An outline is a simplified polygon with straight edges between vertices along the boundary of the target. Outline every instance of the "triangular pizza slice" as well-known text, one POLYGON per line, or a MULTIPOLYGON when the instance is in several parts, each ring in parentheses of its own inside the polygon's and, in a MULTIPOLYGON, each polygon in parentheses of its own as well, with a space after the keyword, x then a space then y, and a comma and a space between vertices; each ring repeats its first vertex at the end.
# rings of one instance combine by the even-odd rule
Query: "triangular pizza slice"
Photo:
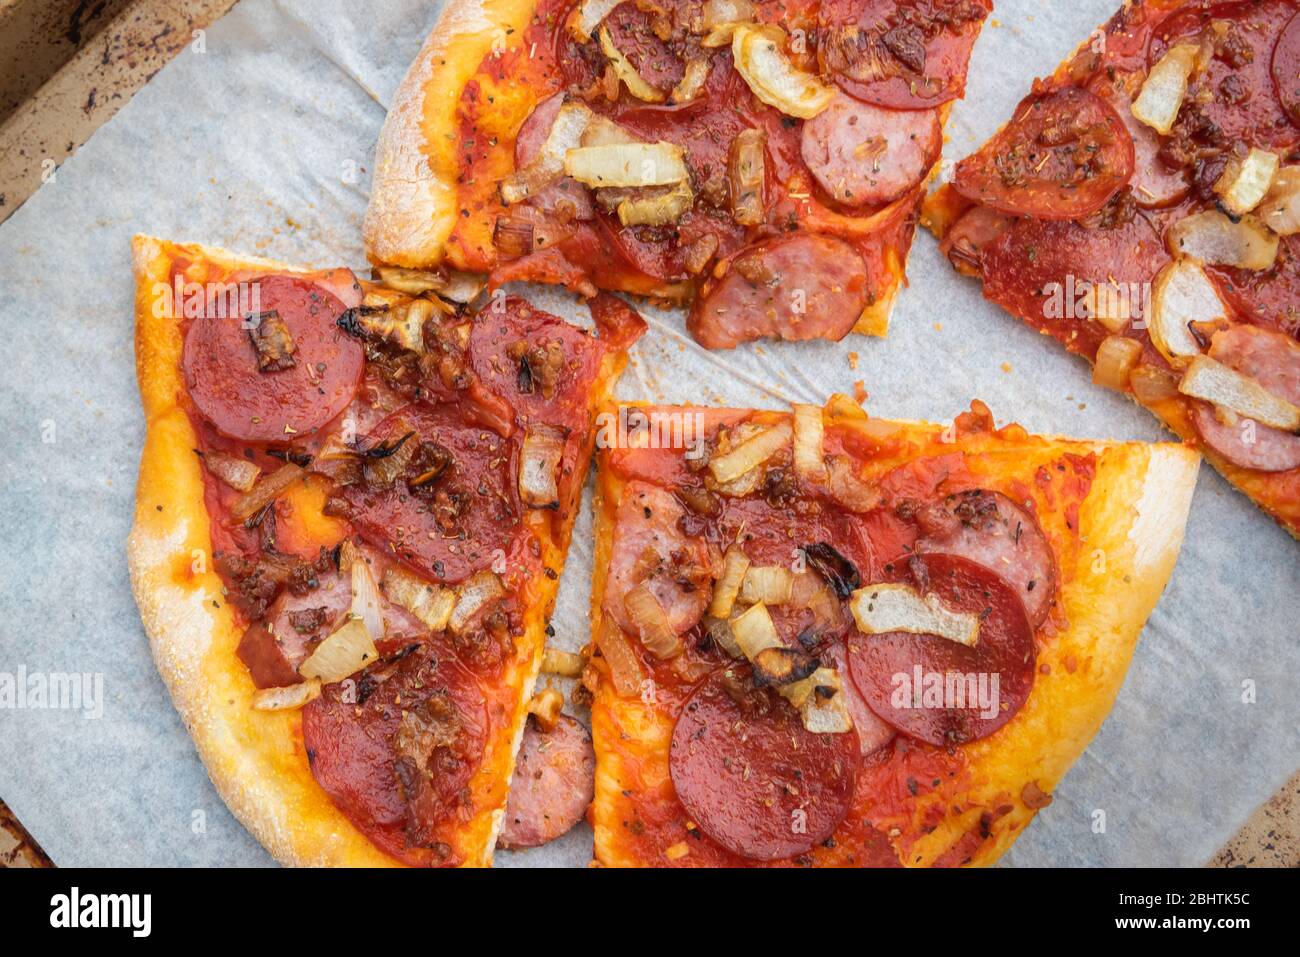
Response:
POLYGON ((146 430, 128 555, 133 586, 158 667, 218 791, 238 818, 282 863, 476 865, 490 862, 593 443, 592 414, 606 399, 644 323, 625 303, 607 296, 592 301, 595 334, 505 296, 493 296, 475 313, 459 303, 479 292, 444 273, 388 272, 383 283, 359 280, 350 270, 306 271, 213 248, 140 236, 135 241, 137 366, 146 430))
POLYGON ((599 863, 638 866, 904 866, 990 864, 1022 833, 1100 726, 1120 689, 1136 641, 1175 565, 1199 459, 1182 445, 1083 441, 1030 435, 1014 424, 997 430, 980 402, 948 427, 873 419, 845 396, 825 406, 796 405, 791 413, 691 407, 621 407, 599 418, 592 659, 588 670, 597 771, 592 820, 599 863))
POLYGON ((1220 472, 1293 535, 1300 535, 1300 154, 1300 8, 1291 0, 1238 3, 1164 0, 1126 5, 1021 102, 1010 121, 978 152, 957 164, 953 178, 926 202, 925 219, 957 271, 980 278, 986 297, 1092 363, 1094 381, 1129 394, 1205 455, 1220 472))
POLYGON ((439 264, 490 275, 494 284, 516 279, 561 284, 588 297, 600 289, 647 295, 690 307, 687 329, 706 348, 725 349, 759 338, 840 340, 851 331, 882 336, 903 277, 921 198, 939 160, 945 119, 964 89, 969 55, 992 5, 988 0, 706 0, 668 0, 652 3, 612 0, 451 0, 398 90, 377 146, 373 188, 365 226, 366 253, 376 263, 419 268, 439 264))

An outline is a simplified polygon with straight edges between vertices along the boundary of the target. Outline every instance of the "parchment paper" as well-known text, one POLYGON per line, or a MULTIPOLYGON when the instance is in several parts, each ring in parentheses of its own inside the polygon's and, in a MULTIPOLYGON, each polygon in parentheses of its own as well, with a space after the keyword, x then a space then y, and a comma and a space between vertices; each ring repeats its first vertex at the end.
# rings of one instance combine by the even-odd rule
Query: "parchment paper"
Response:
MULTIPOLYGON (((227 812, 208 780, 156 674, 129 589, 124 556, 142 431, 133 362, 129 237, 137 230, 307 264, 365 266, 359 237, 372 152, 387 102, 438 12, 428 2, 245 0, 158 76, 0 229, 5 397, 0 409, 0 672, 101 674, 102 718, 74 710, 0 710, 0 793, 59 865, 242 865, 270 863, 270 858, 227 812)), ((1202 471, 1183 553, 1163 600, 1150 620, 1117 705, 1099 735, 1005 861, 1020 865, 1199 865, 1296 769, 1300 720, 1300 547, 1207 467, 1202 471)), ((982 300, 975 284, 954 275, 927 234, 918 234, 888 340, 853 337, 840 344, 764 344, 717 355, 701 351, 683 334, 681 314, 657 313, 619 389, 624 398, 773 406, 790 399, 815 401, 864 379, 872 414, 948 420, 976 396, 1033 430, 1098 438, 1165 439, 1141 409, 1090 384, 1087 368, 982 300)), ((1002 0, 975 49, 967 100, 954 111, 946 157, 964 156, 995 128, 1029 87, 1111 13, 1114 0, 1002 0)), ((587 639, 590 550, 588 516, 578 526, 555 622, 559 642, 574 649, 587 639)), ((586 825, 546 849, 497 856, 504 865, 583 865, 591 855, 586 825)), ((570 297, 546 292, 538 304, 586 320, 570 297)))

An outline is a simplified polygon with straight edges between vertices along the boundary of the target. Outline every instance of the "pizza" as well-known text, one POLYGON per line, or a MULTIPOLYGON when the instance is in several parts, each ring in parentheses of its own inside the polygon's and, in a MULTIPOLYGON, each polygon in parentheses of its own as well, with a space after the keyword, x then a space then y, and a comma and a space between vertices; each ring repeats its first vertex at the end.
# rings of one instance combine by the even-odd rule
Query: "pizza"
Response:
POLYGON ((848 397, 836 396, 824 407, 796 404, 790 412, 651 406, 622 407, 623 441, 598 444, 592 654, 585 679, 591 691, 596 780, 591 816, 597 861, 609 866, 936 866, 992 863, 1022 832, 1098 729, 1119 690, 1139 633, 1170 575, 1181 541, 1200 458, 1185 445, 1082 441, 1029 435, 1016 424, 995 429, 990 411, 977 401, 949 427, 871 418, 848 397))
POLYGON ((158 667, 217 789, 237 817, 283 863, 320 865, 481 865, 490 861, 544 648, 550 616, 594 442, 592 412, 606 400, 644 323, 626 303, 606 295, 591 300, 595 334, 506 296, 493 296, 476 314, 461 303, 478 291, 445 274, 379 270, 373 282, 344 269, 310 271, 209 247, 138 236, 134 243, 137 372, 147 424, 128 556, 133 587, 158 667))
POLYGON ((423 269, 438 265, 488 276, 494 285, 517 279, 563 285, 585 296, 609 289, 689 306, 687 329, 702 346, 722 350, 759 338, 839 340, 850 332, 883 335, 904 271, 921 199, 939 160, 946 114, 964 89, 968 57, 991 6, 990 0, 835 0, 779 3, 774 0, 451 0, 397 92, 377 146, 372 194, 364 228, 367 255, 376 263, 423 269))
POLYGON ((1009 122, 976 153, 957 164, 952 178, 926 204, 925 217, 957 271, 980 278, 985 297, 1092 363, 1094 381, 1130 395, 1201 452, 1224 476, 1294 535, 1300 535, 1300 167, 1300 7, 1294 0, 1222 2, 1151 0, 1125 6, 1050 77, 1036 82, 1009 122))

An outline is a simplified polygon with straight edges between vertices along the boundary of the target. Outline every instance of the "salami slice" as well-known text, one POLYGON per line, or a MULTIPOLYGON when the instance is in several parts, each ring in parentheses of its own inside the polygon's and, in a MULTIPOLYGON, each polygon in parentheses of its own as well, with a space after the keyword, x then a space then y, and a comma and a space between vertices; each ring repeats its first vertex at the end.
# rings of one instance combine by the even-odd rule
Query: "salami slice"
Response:
MULTIPOLYGON (((1256 381, 1268 391, 1295 404, 1300 404, 1300 346, 1288 336, 1254 326, 1236 325, 1215 334, 1209 352, 1211 357, 1256 381)), ((1267 472, 1279 472, 1300 468, 1300 436, 1240 419, 1234 422, 1222 420, 1210 403, 1197 401, 1192 412, 1193 423, 1201 437, 1215 452, 1238 467, 1267 472)))
POLYGON ((819 46, 819 57, 840 87, 862 101, 893 109, 911 110, 932 108, 963 96, 969 58, 982 23, 993 5, 985 0, 870 0, 859 15, 856 3, 849 8, 858 16, 855 24, 828 28, 819 46))
POLYGON ((838 341, 851 330, 867 305, 870 289, 864 260, 857 250, 843 240, 829 236, 803 233, 762 242, 736 255, 722 280, 704 289, 688 317, 688 330, 699 343, 709 349, 730 349, 744 342, 766 337, 796 340, 823 338, 838 341))
POLYGON ((353 680, 330 685, 303 710, 303 739, 313 776, 348 820, 385 852, 410 865, 458 864, 454 850, 439 839, 440 824, 453 818, 466 798, 466 786, 480 762, 489 727, 482 693, 471 673, 460 664, 448 645, 430 640, 394 660, 382 661, 353 680))
MULTIPOLYGON (((582 184, 567 175, 528 199, 529 205, 564 218, 587 220, 592 218, 594 211, 590 191, 582 184)), ((515 167, 521 171, 539 155, 566 97, 565 92, 560 92, 539 103, 521 127, 515 141, 515 167)))
POLYGON ((344 487, 342 494, 350 506, 353 526, 367 542, 434 580, 458 584, 476 572, 497 565, 521 571, 537 565, 525 546, 530 535, 523 529, 513 462, 517 454, 511 442, 480 426, 472 425, 455 407, 412 405, 391 414, 362 443, 368 449, 395 443, 409 433, 407 441, 440 447, 450 459, 436 478, 414 489, 400 478, 384 488, 365 482, 344 487))
POLYGON ((244 316, 194 318, 186 334, 181 361, 187 389, 199 413, 223 434, 233 439, 262 442, 295 442, 334 419, 351 401, 362 378, 363 348, 335 324, 346 308, 336 295, 308 279, 284 275, 256 278, 260 312, 244 316), (269 339, 274 329, 276 347, 281 353, 273 363, 261 357, 253 339, 260 327, 269 339))
POLYGON ((674 789, 691 820, 708 836, 729 851, 755 861, 779 860, 802 854, 829 838, 847 815, 852 799, 860 757, 857 733, 817 734, 806 730, 793 706, 768 689, 754 691, 747 668, 735 667, 716 670, 696 688, 678 716, 670 745, 669 766, 674 789))
POLYGON ((1007 213, 1056 220, 1075 220, 1097 212, 1129 181, 1134 169, 1134 144, 1124 124, 1111 105, 1089 91, 1068 87, 1041 94, 1033 94, 1021 101, 1011 121, 974 154, 957 163, 953 183, 958 192, 973 201, 1007 213))
POLYGON ((900 198, 924 178, 939 155, 942 142, 942 128, 937 110, 890 110, 859 101, 839 91, 826 109, 802 126, 801 155, 818 183, 837 203, 852 207, 886 204, 900 198))
POLYGON ((498 846, 506 848, 535 847, 549 842, 569 831, 583 816, 594 795, 595 756, 590 731, 569 715, 561 715, 554 729, 545 732, 531 719, 526 726, 516 763, 498 846))
POLYGON ((647 587, 662 607, 674 632, 681 634, 699 621, 711 597, 708 587, 710 561, 707 545, 703 538, 687 536, 680 527, 686 510, 672 494, 654 485, 634 480, 626 485, 618 508, 603 606, 625 632, 638 636, 640 630, 626 609, 624 598, 628 592, 640 585, 647 587))
POLYGON ((1057 577, 1055 557, 1049 544, 1032 514, 1001 493, 982 489, 975 489, 947 496, 940 501, 928 503, 917 511, 916 518, 924 535, 916 544, 916 551, 955 554, 979 563, 997 574, 1017 589, 1033 626, 1037 628, 1047 616, 1054 596, 1057 577))
POLYGON ((1034 680, 1036 653, 1033 631, 1017 590, 994 572, 966 558, 953 555, 929 554, 915 556, 910 565, 913 586, 938 597, 949 609, 981 616, 978 641, 972 648, 941 637, 900 632, 852 636, 849 643, 850 674, 860 693, 876 714, 903 733, 938 746, 958 745, 993 734, 1016 714, 1029 695, 1034 680))

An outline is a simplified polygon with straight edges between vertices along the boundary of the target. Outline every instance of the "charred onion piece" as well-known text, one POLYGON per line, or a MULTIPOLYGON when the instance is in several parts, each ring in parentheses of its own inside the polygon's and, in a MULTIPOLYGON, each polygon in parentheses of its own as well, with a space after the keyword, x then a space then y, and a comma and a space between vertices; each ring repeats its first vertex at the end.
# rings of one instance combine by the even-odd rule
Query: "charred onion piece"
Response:
POLYGON ((854 564, 831 545, 825 542, 817 542, 802 547, 809 566, 829 584, 840 599, 847 599, 861 584, 860 573, 854 564))
POLYGON ((757 687, 787 685, 805 678, 814 673, 820 665, 819 660, 801 651, 783 646, 767 648, 759 652, 752 661, 754 672, 754 682, 757 687))

